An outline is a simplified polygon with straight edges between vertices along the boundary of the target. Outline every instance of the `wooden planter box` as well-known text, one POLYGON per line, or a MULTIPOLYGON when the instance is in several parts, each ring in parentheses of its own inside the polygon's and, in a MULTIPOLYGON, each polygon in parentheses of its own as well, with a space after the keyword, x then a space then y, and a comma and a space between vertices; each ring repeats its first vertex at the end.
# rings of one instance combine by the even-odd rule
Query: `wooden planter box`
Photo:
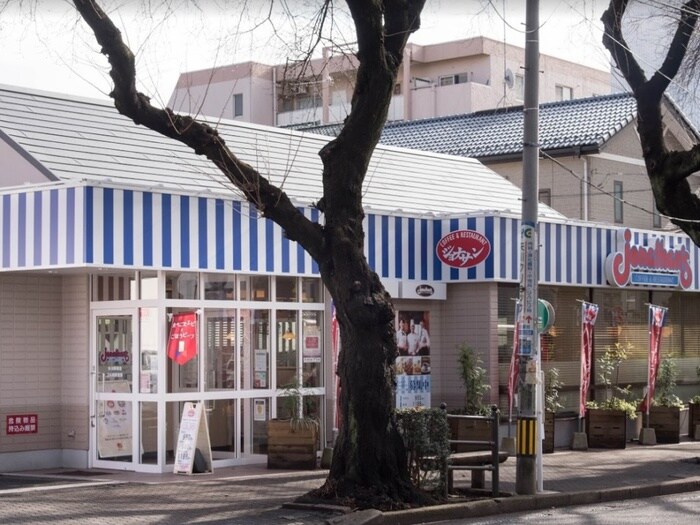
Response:
POLYGON ((599 409, 588 409, 586 413, 586 430, 589 448, 599 448, 622 449, 626 448, 627 436, 627 417, 625 412, 617 410, 599 409))
POLYGON ((656 440, 657 443, 680 443, 681 425, 688 416, 688 408, 654 406, 650 408, 649 419, 649 426, 655 430, 656 440))
POLYGON ((267 463, 268 468, 289 469, 315 469, 317 461, 318 425, 294 426, 288 420, 269 420, 267 427, 268 450, 267 463))
POLYGON ((545 435, 542 444, 542 453, 554 453, 555 433, 555 413, 553 412, 545 411, 544 427, 545 435))
POLYGON ((690 439, 695 440, 700 440, 700 435, 696 434, 697 427, 700 423, 700 403, 689 403, 689 435, 690 439))

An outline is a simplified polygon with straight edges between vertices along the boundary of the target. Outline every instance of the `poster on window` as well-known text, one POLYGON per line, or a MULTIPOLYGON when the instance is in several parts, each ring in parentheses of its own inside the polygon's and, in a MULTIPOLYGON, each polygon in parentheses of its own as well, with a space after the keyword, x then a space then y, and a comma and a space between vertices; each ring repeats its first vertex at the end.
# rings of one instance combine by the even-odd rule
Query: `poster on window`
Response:
POLYGON ((254 421, 266 421, 267 418, 266 399, 254 399, 254 421))
POLYGON ((319 327, 317 326, 307 324, 304 326, 303 349, 303 363, 321 362, 321 355, 320 332, 319 327))
POLYGON ((184 312, 173 314, 170 328, 167 350, 168 357, 179 365, 183 365, 192 359, 197 355, 197 317, 196 312, 184 312))
MULTIPOLYGON (((132 404, 128 401, 108 399, 97 401, 98 439, 98 451, 100 459, 132 455, 132 404)), ((104 381, 102 392, 113 393, 130 393, 130 386, 128 381, 104 381)))
POLYGON ((431 381, 430 332, 430 311, 398 311, 396 318, 396 339, 398 350, 398 355, 395 361, 395 368, 397 385, 396 390, 396 408, 430 407, 431 381))

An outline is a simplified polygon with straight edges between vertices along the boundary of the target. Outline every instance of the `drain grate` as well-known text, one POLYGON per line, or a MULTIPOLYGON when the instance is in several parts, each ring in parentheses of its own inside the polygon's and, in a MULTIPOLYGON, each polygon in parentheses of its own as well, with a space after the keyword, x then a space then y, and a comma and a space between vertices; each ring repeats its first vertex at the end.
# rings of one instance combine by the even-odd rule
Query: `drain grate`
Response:
POLYGON ((679 460, 682 462, 700 465, 700 457, 694 457, 690 458, 686 458, 679 460))

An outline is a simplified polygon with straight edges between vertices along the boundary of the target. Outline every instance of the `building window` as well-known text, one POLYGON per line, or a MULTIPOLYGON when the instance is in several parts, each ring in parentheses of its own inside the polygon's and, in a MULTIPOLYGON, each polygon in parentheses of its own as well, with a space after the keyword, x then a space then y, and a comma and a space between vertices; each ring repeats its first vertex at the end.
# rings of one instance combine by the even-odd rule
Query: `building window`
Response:
POLYGON ((514 81, 514 88, 515 96, 517 100, 524 100, 524 76, 516 73, 514 81))
POLYGON ((555 85, 555 97, 557 101, 572 100, 573 98, 573 88, 567 86, 559 85, 555 85))
POLYGON ((538 193, 538 198, 539 202, 545 205, 550 206, 551 206, 551 189, 546 188, 548 189, 540 189, 538 193))
POLYGON ((443 76, 439 77, 439 85, 443 86, 466 83, 469 82, 469 77, 468 73, 459 73, 461 74, 443 76))
POLYGON ((654 198, 652 194, 652 209, 653 211, 652 216, 653 224, 653 228, 661 228, 662 224, 661 215, 656 205, 655 199, 654 198))
POLYGON ((623 183, 620 181, 614 181, 614 223, 623 223, 623 183))
POLYGON ((401 91, 402 87, 401 88, 401 83, 396 83, 394 87, 393 94, 396 95, 401 95, 401 91))
POLYGON ((243 95, 241 94, 234 94, 233 96, 234 108, 234 117, 242 116, 243 114, 243 95))

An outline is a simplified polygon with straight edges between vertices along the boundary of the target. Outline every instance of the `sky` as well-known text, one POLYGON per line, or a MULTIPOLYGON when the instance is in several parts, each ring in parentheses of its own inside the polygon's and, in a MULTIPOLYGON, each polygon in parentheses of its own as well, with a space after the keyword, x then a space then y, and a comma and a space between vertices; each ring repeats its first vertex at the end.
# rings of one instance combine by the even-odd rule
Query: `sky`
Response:
MULTIPOLYGON (((265 22, 269 9, 269 0, 100 0, 137 57, 137 73, 140 89, 157 100, 167 100, 181 72, 252 60, 270 64, 281 63, 293 55, 295 44, 306 45, 313 22, 308 5, 318 5, 321 0, 274 0, 272 22, 265 22), (248 8, 240 9, 244 1, 248 8)), ((106 98, 111 88, 106 58, 101 55, 93 37, 68 0, 0 0, 0 64, 0 84, 25 87, 93 98, 106 98)), ((428 0, 423 12, 421 29, 409 40, 420 45, 482 35, 520 46, 525 46, 525 0, 428 0)), ((603 69, 609 69, 609 59, 601 43, 602 27, 600 17, 607 4, 601 0, 540 0, 540 52, 603 69)), ((337 24, 333 31, 333 41, 354 41, 343 2, 338 1, 334 13, 337 24)))

